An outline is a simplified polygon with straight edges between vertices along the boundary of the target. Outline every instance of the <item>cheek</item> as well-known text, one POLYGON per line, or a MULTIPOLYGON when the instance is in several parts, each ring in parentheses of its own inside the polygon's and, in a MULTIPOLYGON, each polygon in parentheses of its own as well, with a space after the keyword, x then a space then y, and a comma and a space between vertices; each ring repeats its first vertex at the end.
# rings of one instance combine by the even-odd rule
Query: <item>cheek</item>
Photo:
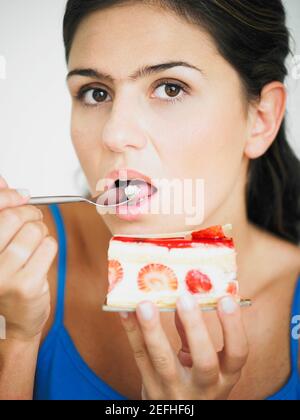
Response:
POLYGON ((160 133, 162 140, 159 146, 162 159, 171 173, 181 175, 207 175, 211 172, 216 173, 219 171, 221 173, 233 171, 240 165, 244 149, 246 126, 241 114, 237 113, 229 113, 223 112, 217 113, 215 109, 213 112, 199 113, 194 112, 180 125, 178 121, 171 124, 160 133))
POLYGON ((101 133, 98 120, 93 116, 91 112, 84 110, 80 110, 75 106, 73 106, 71 122, 71 135, 73 144, 76 151, 78 155, 89 153, 99 147, 100 143, 99 138, 100 133, 101 133))
POLYGON ((94 191, 99 175, 99 169, 101 166, 101 160, 103 153, 98 149, 102 146, 98 136, 99 130, 95 123, 94 118, 88 122, 86 117, 80 112, 74 112, 73 110, 71 124, 71 135, 73 146, 86 178, 89 183, 91 191, 94 191))
POLYGON ((205 183, 206 201, 206 207, 209 212, 221 203, 231 192, 241 172, 241 167, 243 160, 246 135, 246 122, 242 107, 240 103, 231 98, 231 105, 222 102, 216 98, 216 100, 210 100, 192 107, 178 119, 169 124, 164 130, 164 136, 168 139, 168 143, 162 141, 163 146, 162 153, 165 166, 168 170, 168 176, 172 178, 189 179, 203 179, 205 183), (181 125, 178 121, 182 121, 181 125))

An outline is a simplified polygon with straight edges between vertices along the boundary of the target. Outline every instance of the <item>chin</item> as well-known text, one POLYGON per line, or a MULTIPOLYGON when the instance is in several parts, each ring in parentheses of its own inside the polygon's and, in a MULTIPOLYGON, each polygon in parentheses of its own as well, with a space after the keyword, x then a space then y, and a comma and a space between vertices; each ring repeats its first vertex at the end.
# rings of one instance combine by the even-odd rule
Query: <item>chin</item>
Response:
POLYGON ((158 234, 165 234, 178 232, 191 231, 201 227, 201 224, 193 225, 187 225, 185 222, 185 217, 183 216, 149 215, 144 215, 137 219, 132 221, 122 220, 114 215, 101 215, 102 219, 112 234, 113 235, 135 235, 137 236, 141 234, 145 235, 158 234))

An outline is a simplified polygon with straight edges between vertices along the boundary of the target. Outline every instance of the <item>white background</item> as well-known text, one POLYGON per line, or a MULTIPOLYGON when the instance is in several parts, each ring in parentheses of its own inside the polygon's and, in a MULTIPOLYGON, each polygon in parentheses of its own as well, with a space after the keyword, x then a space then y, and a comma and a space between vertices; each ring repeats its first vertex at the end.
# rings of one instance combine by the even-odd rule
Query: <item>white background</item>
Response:
MULTIPOLYGON (((65 82, 66 70, 62 37, 62 20, 66 0, 0 0, 0 172, 7 180, 12 187, 29 189, 32 195, 71 194, 83 193, 84 177, 80 175, 79 164, 71 143, 69 131, 70 119, 70 101, 65 82), (1 72, 1 55, 6 61, 6 79, 1 72)), ((288 119, 289 139, 300 157, 300 80, 290 77, 287 83, 289 94, 288 119)), ((291 29, 295 40, 294 53, 300 55, 300 0, 285 0, 289 18, 288 25, 291 29)))

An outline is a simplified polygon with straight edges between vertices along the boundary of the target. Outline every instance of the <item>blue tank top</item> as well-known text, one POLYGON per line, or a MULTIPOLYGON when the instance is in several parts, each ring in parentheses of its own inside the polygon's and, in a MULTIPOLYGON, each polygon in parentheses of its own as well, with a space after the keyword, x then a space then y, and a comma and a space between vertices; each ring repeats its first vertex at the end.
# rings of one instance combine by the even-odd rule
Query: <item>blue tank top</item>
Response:
MULTIPOLYGON (((34 394, 34 400, 129 400, 107 384, 90 369, 78 352, 64 324, 64 303, 66 276, 67 248, 67 241, 63 219, 59 207, 54 204, 49 206, 56 224, 59 245, 58 256, 58 277, 57 300, 55 318, 52 327, 40 348, 37 364, 34 394)), ((298 352, 299 340, 291 338, 291 375, 285 386, 275 394, 267 400, 300 400, 300 374, 298 370, 298 352)), ((291 330, 296 327, 294 317, 300 314, 300 277, 299 279, 292 309, 291 330)))

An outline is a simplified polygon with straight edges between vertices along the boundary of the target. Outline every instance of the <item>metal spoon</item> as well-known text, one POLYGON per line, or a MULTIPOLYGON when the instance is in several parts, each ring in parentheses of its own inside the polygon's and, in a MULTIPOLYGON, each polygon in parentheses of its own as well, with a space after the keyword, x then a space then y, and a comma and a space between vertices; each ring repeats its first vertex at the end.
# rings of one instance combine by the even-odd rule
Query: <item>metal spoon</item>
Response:
POLYGON ((124 189, 125 194, 127 198, 118 203, 110 204, 100 204, 108 201, 108 203, 110 198, 116 198, 115 190, 109 190, 101 194, 96 200, 96 202, 81 196, 71 196, 67 195, 63 196, 51 196, 35 197, 31 197, 28 203, 32 205, 38 205, 57 204, 79 202, 85 202, 101 208, 115 208, 128 203, 135 199, 140 190, 139 185, 130 185, 132 183, 137 181, 139 182, 142 180, 134 179, 135 180, 130 180, 130 184, 124 189), (115 195, 112 197, 113 193, 115 195))

